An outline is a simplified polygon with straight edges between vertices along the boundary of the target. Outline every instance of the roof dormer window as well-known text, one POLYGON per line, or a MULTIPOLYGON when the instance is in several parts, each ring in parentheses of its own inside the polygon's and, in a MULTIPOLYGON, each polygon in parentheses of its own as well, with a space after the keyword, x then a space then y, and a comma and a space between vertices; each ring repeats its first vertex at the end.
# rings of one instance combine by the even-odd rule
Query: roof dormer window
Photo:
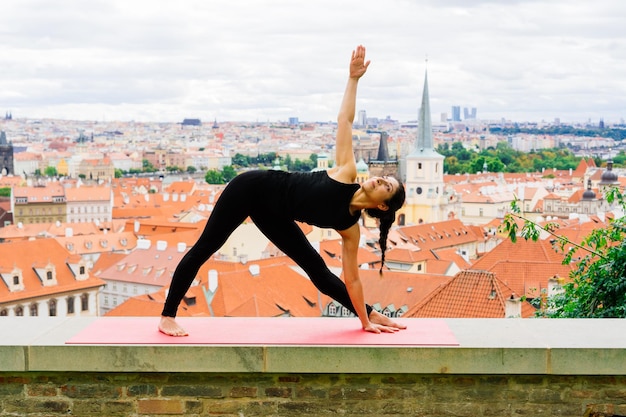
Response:
POLYGON ((35 266, 32 268, 36 271, 37 276, 44 287, 52 286, 57 285, 56 267, 50 263, 43 267, 39 267, 35 266))
POLYGON ((14 269, 5 273, 0 272, 0 276, 6 285, 10 292, 16 292, 25 290, 24 284, 23 277, 21 269, 15 267, 14 269))

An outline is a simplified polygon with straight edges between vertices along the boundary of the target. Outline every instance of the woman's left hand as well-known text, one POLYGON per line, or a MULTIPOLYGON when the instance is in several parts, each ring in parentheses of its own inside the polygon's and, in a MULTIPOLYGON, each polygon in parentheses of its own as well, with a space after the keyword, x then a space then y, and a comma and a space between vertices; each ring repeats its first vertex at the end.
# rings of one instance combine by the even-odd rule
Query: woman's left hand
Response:
POLYGON ((365 61, 365 55, 366 49, 360 44, 352 54, 350 64, 350 78, 354 78, 358 79, 365 74, 370 63, 370 61, 365 61))

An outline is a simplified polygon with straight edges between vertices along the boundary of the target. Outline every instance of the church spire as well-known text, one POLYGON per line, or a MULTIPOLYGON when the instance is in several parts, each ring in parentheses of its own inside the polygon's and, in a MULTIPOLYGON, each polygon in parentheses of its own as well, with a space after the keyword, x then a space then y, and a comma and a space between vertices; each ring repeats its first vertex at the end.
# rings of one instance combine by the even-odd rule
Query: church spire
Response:
POLYGON ((418 117, 418 133, 413 152, 414 154, 418 155, 426 150, 433 150, 433 142, 432 127, 429 97, 427 71, 426 69, 425 75, 422 99, 421 105, 418 117))

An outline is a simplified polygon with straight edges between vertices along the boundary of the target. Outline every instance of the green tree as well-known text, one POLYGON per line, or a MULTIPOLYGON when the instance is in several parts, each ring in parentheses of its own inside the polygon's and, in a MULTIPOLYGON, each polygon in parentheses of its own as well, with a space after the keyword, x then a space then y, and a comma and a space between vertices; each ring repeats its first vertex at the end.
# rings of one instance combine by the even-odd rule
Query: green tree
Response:
POLYGON ((143 159, 142 162, 143 172, 156 172, 157 170, 153 165, 151 162, 146 159, 143 159))
POLYGON ((197 173, 197 168, 195 166, 191 166, 191 165, 187 167, 186 171, 191 174, 195 173, 196 171, 197 173))
POLYGON ((622 167, 626 166, 626 154, 622 149, 614 158, 613 156, 614 167, 622 167))
POLYGON ((216 169, 211 169, 206 172, 205 177, 205 181, 209 184, 224 184, 225 182, 222 172, 216 169))
POLYGON ((222 176, 224 180, 226 183, 233 179, 237 174, 237 173, 233 167, 234 166, 227 165, 229 166, 224 166, 222 170, 222 176))
POLYGON ((248 157, 242 154, 238 153, 237 153, 233 156, 232 161, 232 165, 239 167, 248 167, 249 165, 249 161, 248 157))
POLYGON ((11 188, 7 187, 1 187, 0 190, 0 197, 10 197, 11 195, 11 188))
POLYGON ((292 170, 294 166, 294 162, 293 162, 291 157, 288 153, 283 159, 282 161, 282 165, 286 166, 287 170, 290 171, 292 170))
POLYGON ((121 178, 123 175, 123 171, 121 169, 117 169, 117 167, 114 171, 114 177, 117 178, 121 178))
POLYGON ((47 177, 53 177, 57 176, 57 170, 56 168, 51 166, 47 166, 44 172, 47 177))
MULTIPOLYGON (((578 244, 556 233, 556 223, 551 223, 541 226, 523 217, 517 201, 511 204, 511 213, 505 216, 502 227, 514 243, 519 235, 524 238, 537 241, 542 230, 552 235, 555 248, 564 254, 563 265, 576 261, 576 267, 570 274, 571 281, 563 285, 563 292, 548 298, 547 304, 540 314, 550 317, 583 318, 593 318, 626 317, 626 217, 610 220, 606 227, 595 229, 578 244), (523 220, 523 225, 519 230, 516 220, 523 220), (581 259, 572 259, 578 255, 581 259), (585 256, 579 256, 582 251, 585 256)), ((606 193, 607 202, 626 210, 626 203, 623 196, 616 187, 606 193)))

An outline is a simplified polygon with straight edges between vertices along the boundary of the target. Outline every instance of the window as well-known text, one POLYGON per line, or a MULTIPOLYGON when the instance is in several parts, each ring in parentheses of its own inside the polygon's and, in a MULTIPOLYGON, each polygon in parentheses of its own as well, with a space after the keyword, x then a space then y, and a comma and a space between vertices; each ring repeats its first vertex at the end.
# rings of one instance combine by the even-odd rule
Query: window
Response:
POLYGON ((14 286, 18 286, 20 282, 19 281, 19 277, 18 275, 14 275, 13 278, 13 284, 14 286))
POLYGON ((49 316, 53 317, 57 315, 57 305, 56 300, 50 300, 49 303, 49 316))
POLYGON ((84 294, 82 295, 81 296, 81 311, 88 311, 89 309, 89 296, 88 294, 84 294))
POLYGON ((24 316, 24 310, 22 306, 19 306, 15 308, 15 315, 18 316, 24 316))
POLYGON ((334 303, 330 303, 328 307, 328 315, 331 316, 336 316, 337 311, 334 303))
POLYGON ((79 273, 80 275, 84 275, 85 273, 85 267, 83 266, 82 265, 79 269, 79 273))
POLYGON ((47 280, 52 280, 53 278, 53 276, 52 271, 48 271, 47 270, 46 275, 47 280))
POLYGON ((67 313, 70 314, 74 314, 75 311, 74 307, 75 303, 75 298, 72 296, 67 298, 67 313))
POLYGON ((32 317, 38 316, 38 304, 35 303, 30 305, 30 316, 34 316, 32 317))
POLYGON ((482 217, 483 215, 483 208, 480 208, 479 211, 479 216, 482 217))
POLYGON ((4 309, 0 310, 0 316, 8 316, 8 311, 7 309, 4 309))

